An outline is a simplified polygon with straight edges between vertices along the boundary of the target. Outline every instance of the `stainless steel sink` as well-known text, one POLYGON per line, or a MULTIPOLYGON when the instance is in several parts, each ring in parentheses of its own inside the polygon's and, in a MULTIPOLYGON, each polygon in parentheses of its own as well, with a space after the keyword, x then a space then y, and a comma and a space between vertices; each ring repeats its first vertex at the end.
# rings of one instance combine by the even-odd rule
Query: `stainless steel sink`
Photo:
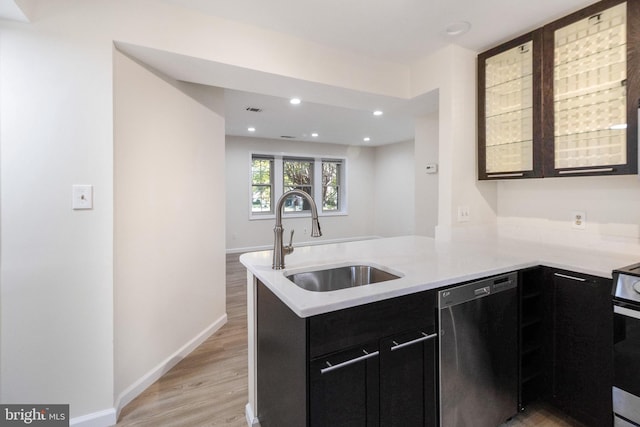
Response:
POLYGON ((300 287, 309 291, 322 292, 330 291, 371 284, 392 280, 400 278, 399 276, 371 266, 363 265, 351 265, 342 267, 291 274, 286 277, 300 287))

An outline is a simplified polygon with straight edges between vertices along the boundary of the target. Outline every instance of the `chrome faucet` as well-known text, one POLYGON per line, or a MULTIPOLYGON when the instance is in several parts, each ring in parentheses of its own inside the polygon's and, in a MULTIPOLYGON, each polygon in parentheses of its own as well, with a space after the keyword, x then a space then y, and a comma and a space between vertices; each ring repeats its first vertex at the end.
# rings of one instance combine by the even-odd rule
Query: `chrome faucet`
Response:
POLYGON ((294 250, 292 243, 294 231, 291 231, 289 245, 284 246, 283 241, 282 212, 283 206, 286 199, 291 196, 299 196, 305 198, 309 203, 311 207, 312 221, 311 237, 319 237, 322 235, 318 219, 317 208, 315 203, 311 196, 305 192, 300 190, 292 190, 283 194, 278 201, 276 205, 276 221, 274 229, 274 242, 273 261, 272 268, 276 270, 283 269, 285 265, 284 261, 285 255, 291 254, 294 250))

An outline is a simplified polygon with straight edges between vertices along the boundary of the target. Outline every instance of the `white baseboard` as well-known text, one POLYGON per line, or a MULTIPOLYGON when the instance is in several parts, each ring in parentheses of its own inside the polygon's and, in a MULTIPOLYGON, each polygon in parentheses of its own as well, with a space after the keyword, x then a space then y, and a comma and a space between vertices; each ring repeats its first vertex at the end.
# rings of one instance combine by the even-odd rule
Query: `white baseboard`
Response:
POLYGON ((245 414, 248 426, 251 427, 260 427, 260 423, 258 419, 254 414, 251 406, 248 402, 245 408, 245 414))
POLYGON ((181 348, 123 391, 118 397, 115 403, 116 416, 118 416, 123 408, 156 381, 194 350, 224 325, 227 321, 227 313, 219 318, 181 348))
POLYGON ((105 410, 77 417, 71 418, 69 422, 69 426, 80 427, 107 427, 116 425, 117 419, 116 412, 115 408, 110 408, 105 410))

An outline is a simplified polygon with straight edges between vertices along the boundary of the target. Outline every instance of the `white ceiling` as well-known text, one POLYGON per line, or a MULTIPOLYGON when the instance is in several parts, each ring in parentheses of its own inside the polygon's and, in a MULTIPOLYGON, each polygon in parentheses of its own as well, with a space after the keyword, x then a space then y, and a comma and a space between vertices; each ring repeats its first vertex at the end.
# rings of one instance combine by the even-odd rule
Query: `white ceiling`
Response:
POLYGON ((231 0, 160 0, 212 15, 243 22, 285 33, 343 50, 359 53, 379 59, 407 64, 424 57, 447 44, 453 42, 469 49, 480 51, 533 29, 597 1, 591 0, 231 0), (468 33, 454 38, 447 36, 445 30, 448 25, 462 21, 470 22, 472 26, 468 33))
POLYGON ((309 102, 303 102, 298 105, 291 105, 288 99, 274 96, 262 95, 237 90, 225 89, 225 118, 227 135, 242 136, 257 136, 273 139, 292 139, 296 140, 351 145, 369 145, 376 146, 414 139, 414 118, 436 110, 438 99, 437 93, 432 93, 395 105, 388 105, 382 116, 374 116, 372 110, 363 110, 309 102), (261 112, 247 111, 247 107, 260 108, 261 112), (255 127, 255 132, 248 132, 248 126, 255 127), (370 141, 365 142, 363 137, 369 137, 370 141), (318 137, 313 137, 311 133, 317 133, 318 137))
MULTIPOLYGON (((591 0, 233 0, 155 0, 298 37, 344 51, 394 63, 410 64, 451 43, 479 52, 595 2, 591 0), (465 34, 452 37, 446 34, 447 25, 468 21, 472 28, 465 34)), ((412 139, 414 130, 413 118, 437 109, 438 93, 432 93, 410 100, 347 91, 276 76, 262 76, 256 79, 248 79, 255 87, 238 87, 233 78, 248 71, 236 67, 208 63, 192 58, 116 42, 119 49, 175 79, 224 87, 227 134, 279 139, 283 136, 293 136, 295 140, 348 144, 380 145, 412 139), (290 106, 286 89, 314 95, 296 107, 290 106), (381 117, 372 117, 373 108, 381 108, 386 113, 381 117), (262 108, 260 113, 246 112, 247 107, 262 108), (257 129, 253 134, 247 131, 249 125, 257 129), (341 105, 328 101, 342 98, 341 105), (362 141, 365 136, 371 137, 369 144, 362 141), (320 134, 316 139, 309 136, 313 132, 320 134), (264 93, 267 86, 272 93, 264 93)), ((27 21, 34 0, 0 0, 0 18, 27 21)))
MULTIPOLYGON (((595 2, 594 0, 302 0, 159 0, 208 14, 277 31, 335 48, 390 62, 409 64, 426 56, 449 43, 453 43, 479 52, 595 2), (448 25, 467 21, 472 25, 468 33, 453 37, 446 34, 448 25)), ((386 113, 381 117, 373 117, 371 109, 360 110, 307 102, 295 107, 288 104, 287 94, 271 96, 229 89, 225 92, 227 134, 273 138, 292 136, 297 140, 352 144, 380 145, 412 139, 414 132, 414 117, 437 109, 437 92, 402 104, 377 102, 386 113), (246 112, 246 107, 258 107, 264 111, 258 113, 246 112), (249 126, 257 128, 255 133, 246 131, 249 126), (369 143, 362 142, 365 136, 372 137, 369 143), (312 132, 318 132, 318 138, 311 137, 312 132)))

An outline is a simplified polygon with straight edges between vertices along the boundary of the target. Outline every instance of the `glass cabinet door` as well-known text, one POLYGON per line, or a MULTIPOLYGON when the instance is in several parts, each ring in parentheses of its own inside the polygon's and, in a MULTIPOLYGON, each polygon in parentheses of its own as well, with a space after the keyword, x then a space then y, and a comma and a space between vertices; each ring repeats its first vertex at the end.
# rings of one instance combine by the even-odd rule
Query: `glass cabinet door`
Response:
POLYGON ((630 88, 628 77, 629 72, 639 73, 638 68, 630 69, 628 59, 629 45, 627 28, 629 19, 626 2, 610 1, 596 4, 601 10, 590 7, 551 24, 545 28, 544 85, 547 96, 544 101, 546 151, 545 176, 612 174, 635 173, 637 166, 637 116, 631 107, 636 107, 638 87, 630 88))
POLYGON ((539 32, 527 35, 478 56, 479 91, 479 179, 506 178, 514 178, 540 176, 541 168, 537 167, 539 154, 540 95, 540 67, 533 65, 540 61, 541 37, 539 32))

